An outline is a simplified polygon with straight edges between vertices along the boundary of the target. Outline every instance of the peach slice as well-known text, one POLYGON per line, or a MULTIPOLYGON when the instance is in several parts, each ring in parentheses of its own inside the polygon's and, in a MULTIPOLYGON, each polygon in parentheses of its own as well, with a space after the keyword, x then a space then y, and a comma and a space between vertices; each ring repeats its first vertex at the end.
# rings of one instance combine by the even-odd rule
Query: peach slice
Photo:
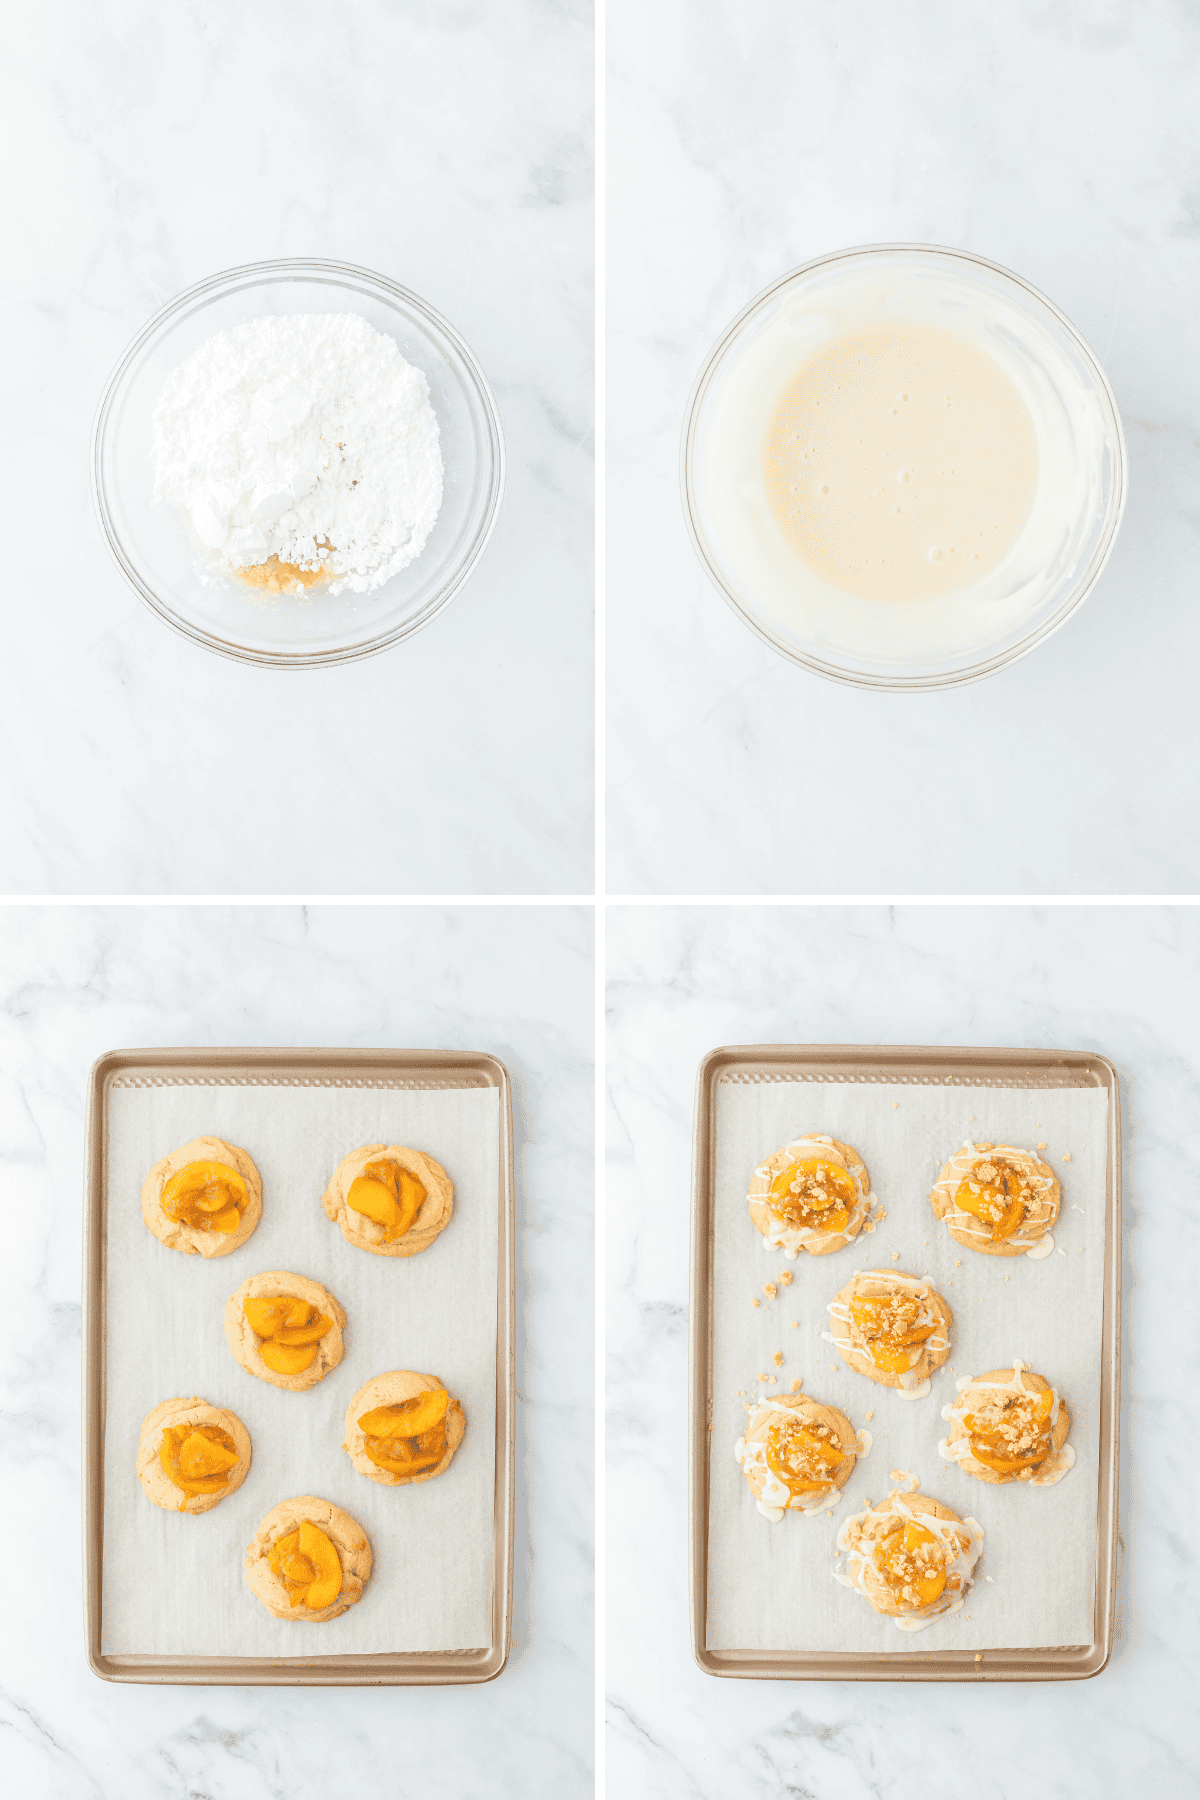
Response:
POLYGON ((914 1367, 919 1357, 913 1355, 913 1351, 902 1344, 896 1348, 889 1347, 878 1341, 870 1345, 869 1353, 876 1368, 883 1372, 903 1373, 914 1367))
POLYGON ((315 1576, 304 1597, 304 1603, 310 1611, 319 1611, 332 1604, 340 1592, 342 1583, 342 1570, 338 1551, 329 1538, 311 1522, 306 1521, 301 1524, 299 1534, 299 1553, 315 1568, 315 1576))
POLYGON ((988 1226, 993 1241, 1002 1241, 1016 1230, 1024 1215, 1025 1207, 1020 1197, 1022 1185, 1020 1175, 1015 1169, 1001 1167, 996 1181, 981 1181, 969 1176, 960 1183, 955 1195, 955 1206, 975 1216, 988 1226))
POLYGON ((424 1391, 412 1400, 374 1409, 361 1417, 357 1422, 366 1436, 382 1438, 407 1438, 419 1436, 433 1429, 445 1416, 451 1398, 447 1390, 440 1389, 424 1391))
POLYGON ((228 1484, 228 1472, 238 1462, 238 1454, 230 1437, 221 1428, 209 1426, 165 1427, 160 1443, 159 1463, 167 1477, 183 1494, 179 1510, 184 1510, 188 1497, 221 1491, 228 1484), (188 1453, 189 1468, 180 1467, 184 1451, 188 1453))
POLYGON ((248 1298, 243 1303, 243 1312, 252 1329, 259 1337, 266 1338, 273 1337, 276 1330, 282 1325, 287 1312, 294 1303, 286 1297, 270 1297, 266 1298, 248 1298))
POLYGON ((240 1223, 241 1209, 246 1205, 248 1196, 244 1180, 236 1170, 223 1163, 202 1161, 186 1165, 167 1179, 162 1191, 161 1205, 168 1218, 196 1229, 208 1229, 228 1233, 236 1232, 240 1223))
POLYGON ((317 1353, 317 1345, 295 1346, 278 1343, 274 1340, 266 1340, 260 1346, 259 1354, 268 1368, 283 1375, 297 1375, 309 1367, 317 1353))
POLYGON ((798 1218, 801 1224, 811 1221, 815 1228, 825 1232, 839 1232, 848 1225, 857 1196, 853 1179, 841 1165, 823 1157, 804 1158, 789 1166, 773 1181, 768 1199, 769 1209, 784 1221, 798 1218), (810 1191, 797 1195, 791 1194, 791 1183, 798 1179, 804 1180, 818 1174, 826 1176, 826 1192, 810 1191))
POLYGON ((414 1476, 436 1466, 444 1454, 444 1445, 440 1451, 421 1453, 410 1456, 389 1455, 389 1450, 403 1448, 403 1441, 371 1438, 366 1440, 364 1447, 366 1455, 375 1465, 395 1474, 405 1476, 414 1476))
POLYGON ((319 1314, 311 1322, 295 1327, 279 1326, 274 1333, 274 1341, 281 1346, 298 1347, 317 1343, 332 1327, 333 1321, 329 1318, 319 1314))
POLYGON ((410 1171, 391 1161, 378 1161, 367 1164, 365 1173, 352 1183, 347 1196, 348 1207, 363 1213, 385 1228, 385 1242, 394 1242, 410 1229, 427 1195, 426 1189, 410 1171))
POLYGON ((178 1465, 181 1474, 190 1481, 212 1476, 229 1470, 235 1466, 238 1460, 237 1452, 194 1431, 184 1439, 178 1450, 178 1465))
POLYGON ((347 1204, 349 1208, 362 1214, 384 1227, 385 1231, 390 1231, 398 1224, 399 1212, 397 1197, 381 1182, 366 1176, 360 1176, 353 1181, 347 1195, 347 1204))
MULTIPOLYGON (((897 1557, 937 1542, 936 1535, 914 1521, 906 1521, 902 1531, 881 1542, 876 1551, 876 1564, 888 1580, 898 1587, 904 1578, 895 1566, 897 1557)), ((946 1570, 944 1562, 941 1568, 917 1579, 914 1584, 918 1595, 918 1607, 925 1607, 937 1599, 946 1587, 946 1570)))

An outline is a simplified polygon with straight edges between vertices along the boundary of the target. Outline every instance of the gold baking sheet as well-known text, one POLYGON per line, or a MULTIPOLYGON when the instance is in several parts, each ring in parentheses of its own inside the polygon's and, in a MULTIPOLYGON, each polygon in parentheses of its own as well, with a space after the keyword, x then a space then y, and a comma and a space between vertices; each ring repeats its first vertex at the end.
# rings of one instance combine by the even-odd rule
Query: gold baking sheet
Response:
POLYGON ((1115 1614, 1118 1538, 1121 1180, 1120 1098, 1117 1071, 1105 1057, 1092 1053, 998 1049, 773 1045, 729 1047, 710 1052, 698 1070, 693 1139, 690 1341, 690 1552, 692 1648, 699 1667, 712 1675, 762 1679, 917 1680, 1076 1680, 1101 1672, 1111 1654, 1115 1614), (708 1649, 706 1644, 710 1471, 713 1448, 713 1344, 714 1288, 713 1238, 718 1082, 730 1078, 767 1081, 785 1079, 1036 1088, 1097 1087, 1108 1096, 1096 1577, 1093 1644, 1067 1647, 986 1650, 978 1663, 974 1649, 913 1650, 886 1654, 708 1649))
POLYGON ((87 1099, 84 1213, 83 1312, 83 1522, 85 1630, 89 1665, 103 1680, 214 1685, 447 1685, 492 1680, 504 1668, 510 1648, 513 1573, 515 1366, 515 1191, 510 1084, 505 1066, 492 1056, 475 1052, 311 1049, 162 1049, 113 1051, 97 1060, 90 1074, 87 1099), (498 1090, 499 1114, 494 1532, 490 1644, 477 1650, 317 1657, 255 1658, 106 1654, 101 1651, 103 1578, 104 1437, 107 1397, 105 1264, 109 1112, 108 1095, 113 1080, 176 1083, 190 1079, 262 1087, 264 1108, 270 1105, 271 1086, 438 1088, 489 1087, 498 1090))

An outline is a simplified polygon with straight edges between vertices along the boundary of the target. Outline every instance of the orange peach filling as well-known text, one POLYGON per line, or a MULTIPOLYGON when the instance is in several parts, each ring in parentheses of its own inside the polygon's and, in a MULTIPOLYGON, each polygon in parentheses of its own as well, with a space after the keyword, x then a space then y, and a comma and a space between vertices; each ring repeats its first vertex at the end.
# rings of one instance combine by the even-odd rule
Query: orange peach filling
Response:
POLYGON ((219 1492, 227 1486, 230 1472, 238 1463, 238 1452, 230 1435, 221 1428, 208 1425, 165 1427, 159 1449, 160 1465, 169 1478, 183 1493, 179 1509, 184 1510, 189 1497, 219 1492))
POLYGON ((897 1521, 896 1526, 877 1542, 874 1552, 875 1566, 887 1585, 895 1601, 904 1607, 916 1610, 932 1604, 943 1592, 947 1579, 946 1553, 938 1537, 926 1527, 911 1521, 897 1521))
POLYGON ((1011 1236, 1020 1224, 1030 1200, 1029 1184, 1022 1171, 996 1158, 975 1163, 970 1175, 961 1181, 955 1195, 956 1207, 978 1218, 989 1230, 992 1241, 997 1242, 1011 1236))
POLYGON ((165 1215, 173 1221, 195 1229, 230 1234, 237 1233, 248 1198, 245 1182, 235 1169, 219 1162, 203 1161, 187 1165, 168 1178, 162 1190, 161 1202, 165 1215))
POLYGON ((788 1488, 791 1495, 817 1492, 831 1485, 833 1472, 845 1461, 845 1455, 829 1426, 825 1423, 788 1419, 773 1423, 768 1430, 765 1451, 768 1467, 788 1488))
POLYGON ((316 1355, 320 1339, 333 1327, 333 1320, 320 1313, 306 1301, 287 1295, 247 1299, 243 1304, 244 1314, 251 1328, 261 1340, 259 1351, 264 1363, 275 1372, 287 1375, 299 1374, 309 1367, 316 1355))
POLYGON ((920 1345, 933 1335, 936 1326, 931 1322, 921 1322, 922 1300, 909 1294, 897 1293, 884 1297, 855 1296, 850 1300, 849 1309, 853 1331, 879 1370, 900 1374, 915 1366, 920 1357, 920 1345))
POLYGON ((426 1391, 408 1401, 376 1408, 359 1418, 358 1423, 364 1434, 366 1455, 377 1466, 399 1475, 412 1476, 437 1466, 445 1453, 446 1433, 445 1418, 451 1397, 445 1389, 426 1391))
POLYGON ((970 1454, 983 1465, 1000 1474, 1018 1474, 1043 1462, 1051 1451, 1051 1414, 1053 1410, 1053 1394, 1048 1390, 1033 1394, 1006 1392, 982 1401, 974 1411, 965 1415, 962 1422, 969 1436, 970 1454))
POLYGON ((347 1206, 383 1226, 385 1243, 395 1242, 410 1229, 427 1195, 425 1187, 410 1171, 391 1161, 378 1161, 367 1164, 365 1174, 353 1180, 347 1195, 347 1206))
POLYGON ((826 1157, 814 1156, 794 1162, 773 1180, 767 1201, 769 1210, 790 1228, 808 1227, 825 1232, 843 1231, 849 1223, 858 1195, 853 1178, 841 1165, 826 1157))
POLYGON ((268 1565, 285 1587, 291 1608, 303 1604, 314 1613, 332 1604, 341 1591, 342 1571, 338 1551, 326 1534, 310 1522, 304 1521, 299 1527, 277 1539, 268 1554, 268 1565))

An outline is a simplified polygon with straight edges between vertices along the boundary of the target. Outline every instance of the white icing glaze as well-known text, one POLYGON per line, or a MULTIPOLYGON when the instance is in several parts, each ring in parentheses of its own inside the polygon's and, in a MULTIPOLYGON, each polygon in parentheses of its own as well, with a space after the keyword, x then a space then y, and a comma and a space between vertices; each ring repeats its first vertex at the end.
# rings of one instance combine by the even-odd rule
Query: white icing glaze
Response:
POLYGON ((1054 1485, 1063 1478, 1076 1463, 1076 1455, 1072 1446, 1068 1442, 1058 1450, 1054 1451, 1039 1467, 1026 1486, 1045 1486, 1054 1485))
POLYGON ((1052 1233, 1048 1233, 1024 1253, 1029 1260, 1040 1260, 1050 1255, 1054 1248, 1054 1241, 1052 1233))
MULTIPOLYGON (((766 1460, 766 1445, 761 1439, 750 1443, 743 1437, 738 1439, 734 1452, 745 1473, 762 1471, 762 1493, 756 1503, 759 1511, 774 1521, 782 1517, 785 1509, 811 1514, 830 1509, 840 1503, 843 1492, 832 1482, 810 1495, 792 1495, 786 1484, 770 1468, 766 1460)), ((774 1414, 786 1418, 796 1418, 796 1409, 768 1399, 757 1402, 750 1408, 748 1430, 753 1431, 765 1417, 774 1414)), ((867 1449, 843 1453, 851 1456, 866 1455, 872 1441, 869 1433, 861 1433, 867 1440, 867 1449)))
MULTIPOLYGON (((811 1134, 784 1145, 775 1155, 801 1161, 804 1150, 820 1154, 843 1169, 854 1183, 858 1196, 846 1227, 841 1232, 829 1233, 810 1226, 788 1227, 771 1214, 766 1232, 762 1234, 763 1249, 768 1253, 781 1251, 791 1260, 795 1260, 801 1248, 810 1240, 849 1242, 870 1212, 869 1185, 864 1187, 859 1171, 861 1164, 854 1168, 849 1167, 843 1155, 834 1146, 832 1138, 823 1134, 811 1134)), ((767 1184, 767 1192, 748 1194, 748 1201, 762 1203, 769 1212, 768 1197, 771 1182, 780 1170, 772 1170, 768 1163, 755 1169, 755 1177, 767 1184)))
MULTIPOLYGON (((931 1391, 928 1376, 916 1384, 906 1379, 921 1360, 926 1350, 950 1349, 950 1340, 937 1335, 936 1329, 934 1335, 911 1349, 909 1371, 899 1372, 900 1392, 903 1398, 922 1398, 931 1391)), ((916 1278, 883 1270, 870 1271, 854 1270, 854 1277, 876 1280, 913 1289, 927 1302, 932 1285, 930 1276, 916 1278)), ((821 1332, 822 1339, 860 1359, 869 1368, 877 1366, 869 1351, 849 1337, 840 1338, 827 1332, 821 1332)), ((851 1324, 851 1314, 848 1306, 836 1299, 826 1306, 833 1322, 851 1324)), ((937 1317, 930 1305, 919 1308, 916 1320, 918 1326, 934 1323, 937 1317)))
POLYGON ((1031 1184, 1038 1192, 1038 1204, 1049 1203, 1050 1210, 1040 1239, 1023 1236, 1025 1225, 1006 1241, 1036 1259, 1049 1255, 1054 1246, 1051 1238, 1047 1251, 1038 1247, 1049 1235, 1047 1227, 1056 1221, 1059 1205, 1049 1199, 1052 1181, 1039 1173, 1036 1166, 1040 1159, 1033 1153, 1004 1145, 995 1145, 983 1152, 978 1145, 968 1142, 947 1162, 946 1171, 934 1185, 933 1192, 945 1191, 952 1201, 951 1209, 941 1220, 948 1227, 952 1225, 968 1236, 991 1242, 991 1232, 976 1217, 953 1204, 953 1195, 975 1161, 983 1156, 1007 1159, 1023 1167, 1031 1184))
MULTIPOLYGON (((1068 1443, 1060 1449, 1051 1451, 1028 1480, 1018 1479, 1021 1485, 1055 1485, 1074 1466, 1076 1459, 1074 1450, 1068 1443)), ((1014 1359, 1013 1374, 1007 1382, 983 1381, 968 1377, 958 1377, 955 1387, 960 1395, 968 1389, 979 1391, 1012 1391, 1031 1396, 1038 1390, 1026 1388, 1021 1376, 1028 1368, 1020 1359, 1014 1359)), ((971 1456, 969 1435, 955 1440, 941 1439, 938 1446, 939 1454, 946 1460, 957 1462, 961 1469, 968 1462, 977 1470, 988 1467, 971 1456)), ((950 1423, 962 1423, 970 1409, 966 1406, 948 1404, 941 1409, 941 1418, 950 1423)), ((1056 1389, 1051 1385, 1052 1403, 1049 1422, 1051 1434, 1057 1424, 1061 1402, 1056 1389)))
POLYGON ((873 1445, 873 1434, 864 1428, 860 1428, 856 1433, 857 1454, 859 1458, 867 1457, 873 1445))
MULTIPOLYGON (((928 1607, 892 1619, 897 1628, 906 1631, 920 1631, 939 1617, 952 1616, 961 1610, 967 1593, 974 1580, 974 1569, 983 1548, 984 1534, 982 1527, 970 1515, 960 1521, 940 1519, 927 1513, 915 1514, 900 1494, 890 1496, 889 1511, 928 1529, 941 1540, 944 1549, 949 1549, 948 1539, 954 1543, 954 1556, 947 1559, 947 1587, 939 1598, 928 1607), (971 1540, 965 1552, 959 1548, 955 1530, 960 1522, 971 1540), (962 1578, 952 1593, 948 1582, 956 1575, 962 1578)), ((836 1550, 846 1556, 851 1566, 844 1574, 837 1563, 832 1574, 844 1585, 865 1591, 863 1571, 869 1560, 873 1560, 873 1540, 863 1540, 871 1545, 872 1556, 850 1541, 856 1527, 867 1519, 885 1516, 878 1513, 864 1512, 847 1517, 836 1536, 836 1550)))

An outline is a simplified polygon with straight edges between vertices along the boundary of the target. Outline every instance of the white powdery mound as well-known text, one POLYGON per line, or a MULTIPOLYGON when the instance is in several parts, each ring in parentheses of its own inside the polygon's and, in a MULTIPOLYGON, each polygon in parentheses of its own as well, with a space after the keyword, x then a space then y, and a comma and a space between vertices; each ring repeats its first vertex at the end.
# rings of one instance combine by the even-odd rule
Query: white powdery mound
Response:
POLYGON ((322 565, 334 577, 329 592, 370 592, 419 556, 438 515, 444 486, 438 427, 425 374, 405 361, 394 341, 351 313, 261 317, 210 338, 168 376, 153 419, 154 499, 174 502, 187 510, 198 538, 214 554, 211 565, 231 573, 271 557, 309 569, 322 565))

